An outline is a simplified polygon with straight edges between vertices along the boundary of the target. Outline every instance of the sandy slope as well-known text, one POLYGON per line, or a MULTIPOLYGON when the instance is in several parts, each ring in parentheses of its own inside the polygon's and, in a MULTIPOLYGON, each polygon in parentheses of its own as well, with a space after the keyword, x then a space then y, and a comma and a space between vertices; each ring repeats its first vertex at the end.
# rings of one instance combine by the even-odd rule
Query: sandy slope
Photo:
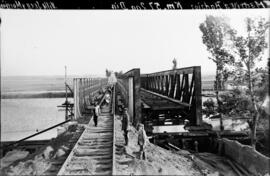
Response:
POLYGON ((174 153, 157 146, 150 143, 149 142, 146 148, 147 158, 146 160, 140 160, 138 155, 139 147, 137 144, 137 132, 132 126, 129 135, 130 141, 127 147, 124 146, 124 139, 123 134, 121 130, 121 121, 117 117, 116 124, 116 175, 128 175, 132 174, 137 175, 193 175, 191 176, 198 175, 203 175, 192 160, 185 156, 174 153))

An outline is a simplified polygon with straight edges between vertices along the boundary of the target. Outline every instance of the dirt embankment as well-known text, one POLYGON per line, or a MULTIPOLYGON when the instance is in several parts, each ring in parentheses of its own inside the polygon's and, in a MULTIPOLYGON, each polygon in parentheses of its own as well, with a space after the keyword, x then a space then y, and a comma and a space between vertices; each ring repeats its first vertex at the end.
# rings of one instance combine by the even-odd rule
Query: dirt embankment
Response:
POLYGON ((121 131, 121 124, 120 117, 116 117, 116 149, 115 174, 118 175, 174 175, 203 176, 201 175, 209 176, 228 175, 232 176, 245 175, 250 175, 248 171, 240 165, 234 161, 226 157, 211 153, 202 153, 190 152, 185 150, 171 151, 167 150, 153 144, 149 143, 146 148, 146 152, 147 156, 146 160, 139 160, 139 147, 137 144, 137 139, 138 135, 136 129, 132 126, 129 135, 129 145, 127 146, 124 145, 125 141, 124 140, 123 131, 121 131))
POLYGON ((116 149, 115 174, 118 175, 179 175, 190 175, 194 176, 198 175, 204 175, 201 171, 196 165, 189 157, 172 152, 155 145, 148 142, 146 149, 146 160, 139 160, 139 147, 137 144, 137 138, 138 134, 135 128, 131 127, 131 131, 129 133, 129 145, 124 147, 124 140, 123 133, 121 130, 121 122, 119 118, 120 117, 116 117, 116 149))

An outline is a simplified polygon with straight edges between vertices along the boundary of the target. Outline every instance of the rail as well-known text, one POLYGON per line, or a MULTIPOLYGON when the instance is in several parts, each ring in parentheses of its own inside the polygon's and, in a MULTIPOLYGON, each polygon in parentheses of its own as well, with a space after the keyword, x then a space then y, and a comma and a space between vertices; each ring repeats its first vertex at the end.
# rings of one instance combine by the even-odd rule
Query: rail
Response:
POLYGON ((116 142, 115 123, 116 120, 115 117, 116 119, 115 114, 115 106, 116 96, 115 91, 116 93, 115 88, 115 84, 113 87, 112 101, 113 100, 112 110, 113 116, 113 148, 112 155, 113 155, 112 159, 113 157, 112 162, 112 175, 116 175, 115 160, 116 160, 115 155, 116 149, 116 145, 115 147, 116 142))
MULTIPOLYGON (((90 121, 88 126, 87 126, 77 142, 59 171, 57 175, 92 175, 100 174, 105 175, 112 174, 113 170, 114 163, 113 158, 114 160, 114 117, 114 113, 113 109, 114 105, 112 100, 108 107, 107 105, 102 106, 101 114, 98 118, 98 124, 95 128, 92 118, 90 121), (107 162, 111 159, 112 161, 107 162)), ((99 103, 101 105, 105 98, 104 94, 103 97, 99 103)))

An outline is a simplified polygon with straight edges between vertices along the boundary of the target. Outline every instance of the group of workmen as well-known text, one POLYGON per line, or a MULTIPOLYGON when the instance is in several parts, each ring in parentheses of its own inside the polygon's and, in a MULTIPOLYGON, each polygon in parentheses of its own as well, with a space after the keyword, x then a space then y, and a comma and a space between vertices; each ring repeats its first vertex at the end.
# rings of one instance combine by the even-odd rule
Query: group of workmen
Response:
MULTIPOLYGON (((147 143, 148 139, 146 133, 144 129, 144 125, 143 124, 139 124, 138 127, 138 144, 140 148, 139 153, 139 159, 146 159, 146 155, 145 150, 147 143)), ((122 129, 124 134, 125 144, 127 146, 128 146, 129 140, 128 133, 130 130, 130 122, 127 110, 128 109, 123 107, 122 110, 122 129)), ((95 101, 94 106, 93 118, 95 128, 98 124, 98 116, 100 116, 100 107, 97 101, 95 101)), ((107 93, 105 95, 105 102, 108 106, 110 102, 111 89, 108 89, 107 93)))
MULTIPOLYGON (((98 122, 98 115, 99 117, 101 113, 100 109, 100 105, 99 105, 97 100, 95 100, 94 103, 93 115, 94 125, 97 126, 98 122)), ((110 105, 109 104, 111 100, 112 87, 108 87, 107 90, 106 94, 105 92, 105 98, 104 96, 105 101, 104 101, 106 105, 110 105)))
MULTIPOLYGON (((147 143, 148 138, 147 137, 146 133, 144 129, 144 125, 140 123, 138 126, 138 144, 140 148, 139 153, 139 159, 147 160, 146 159, 146 154, 145 150, 147 143)), ((124 112, 122 116, 122 130, 124 134, 125 141, 125 145, 128 146, 129 140, 128 133, 130 130, 130 122, 129 117, 127 112, 127 108, 124 108, 124 112)))

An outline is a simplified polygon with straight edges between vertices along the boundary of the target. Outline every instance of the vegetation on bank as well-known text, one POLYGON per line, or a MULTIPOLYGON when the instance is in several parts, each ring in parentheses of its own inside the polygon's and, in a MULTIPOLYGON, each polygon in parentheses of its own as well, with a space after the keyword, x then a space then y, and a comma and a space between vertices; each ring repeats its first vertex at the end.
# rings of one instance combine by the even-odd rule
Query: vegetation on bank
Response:
POLYGON ((269 111, 267 114, 267 105, 269 108, 269 102, 265 107, 264 103, 269 97, 268 91, 269 83, 269 58, 268 61, 268 65, 264 67, 259 67, 257 63, 263 60, 266 60, 264 53, 267 48, 268 48, 266 38, 270 23, 263 18, 246 18, 246 33, 241 35, 237 33, 237 31, 230 26, 228 18, 222 17, 207 16, 205 21, 198 26, 203 34, 202 39, 208 50, 211 55, 209 58, 216 64, 216 76, 214 86, 216 100, 216 104, 213 99, 209 99, 202 104, 205 108, 204 113, 209 116, 216 114, 223 118, 227 116, 248 118, 248 120, 250 131, 251 145, 255 150, 257 141, 256 132, 260 130, 264 130, 264 142, 269 143, 268 138, 269 140, 269 111), (225 83, 230 79, 231 81, 231 91, 224 93, 225 87, 225 83), (219 93, 223 90, 223 94, 219 93))

